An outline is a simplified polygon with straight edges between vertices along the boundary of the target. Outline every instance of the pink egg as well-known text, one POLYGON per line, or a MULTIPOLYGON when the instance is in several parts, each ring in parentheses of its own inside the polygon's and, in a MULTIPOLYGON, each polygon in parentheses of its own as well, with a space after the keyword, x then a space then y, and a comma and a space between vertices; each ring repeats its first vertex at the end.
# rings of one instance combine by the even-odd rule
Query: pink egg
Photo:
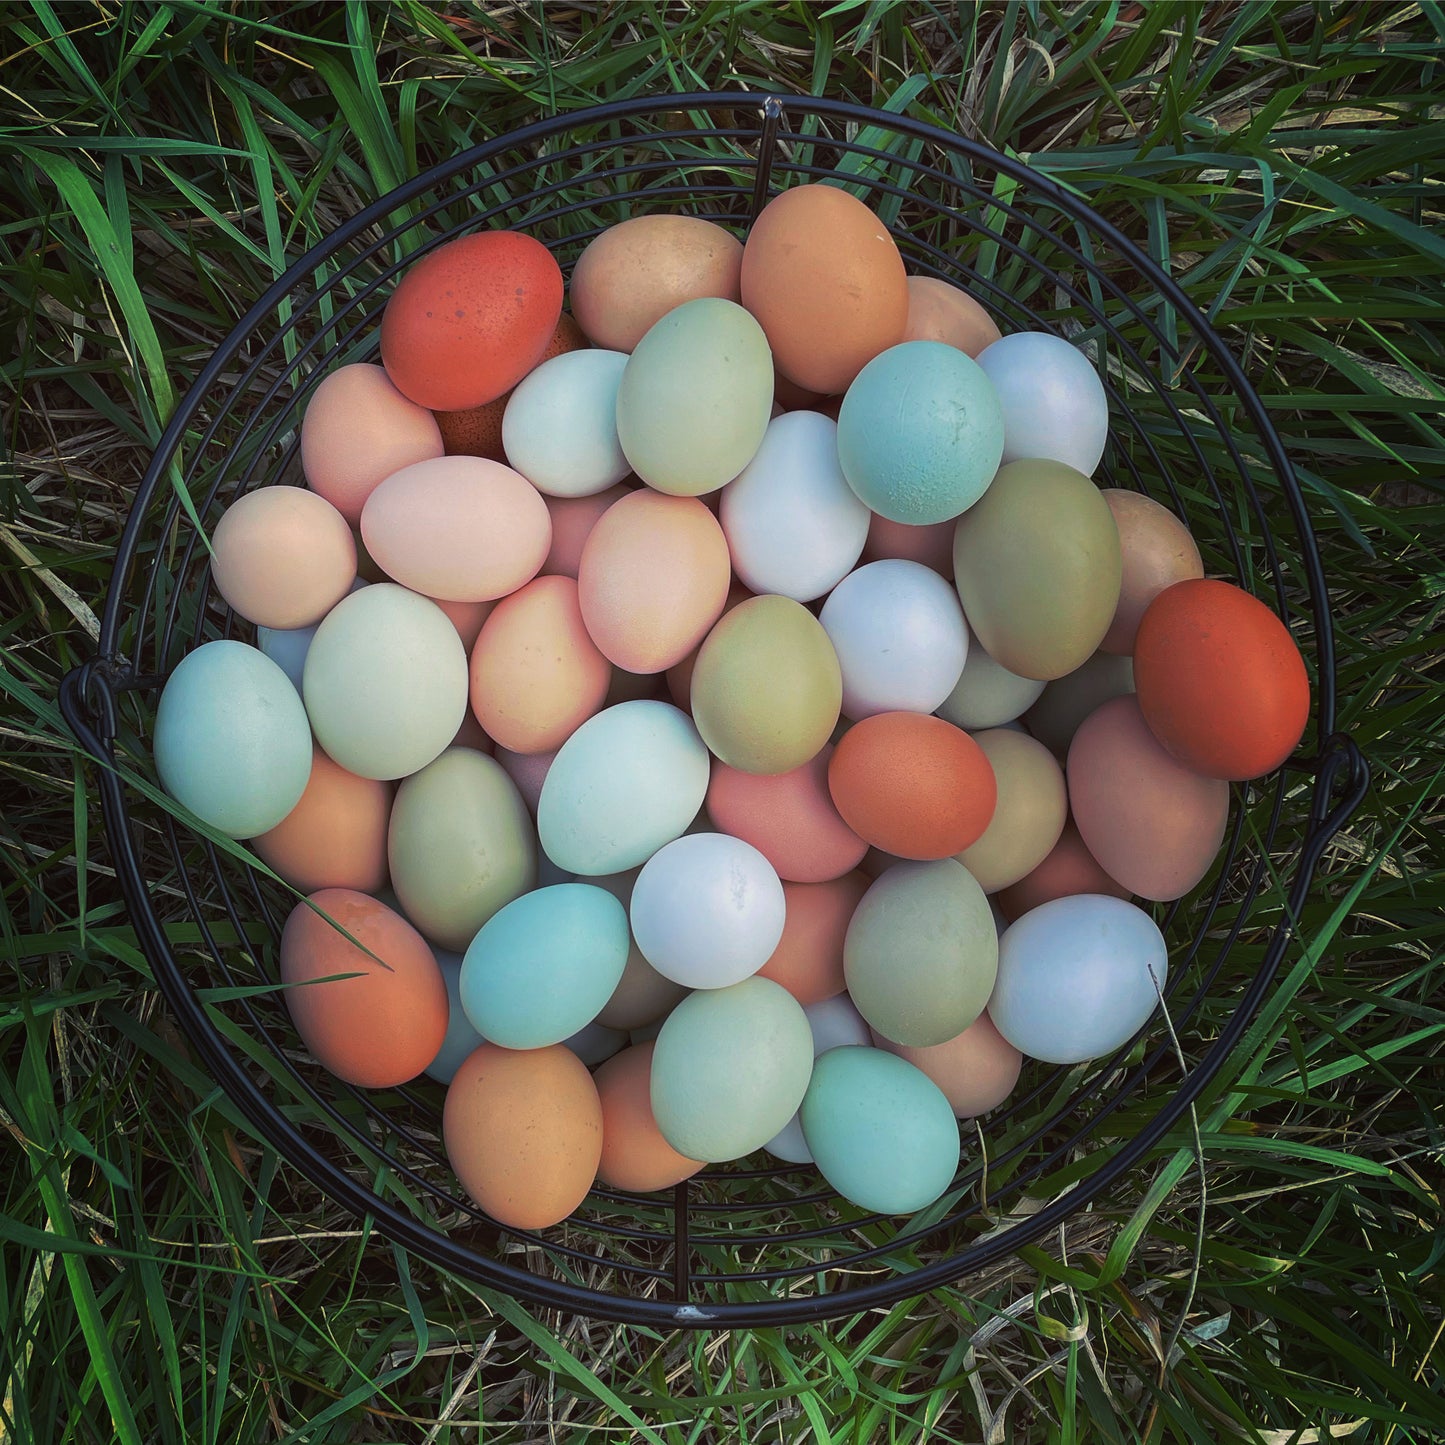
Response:
POLYGON ((583 547, 595 524, 605 511, 632 490, 623 482, 601 492, 582 497, 546 497, 545 502, 552 520, 552 544, 541 570, 541 575, 563 575, 575 579, 578 575, 583 547))
POLYGON ((492 601, 459 602, 436 598, 431 598, 448 617, 456 628, 469 655, 483 626, 495 605, 492 601))
POLYGON ((517 788, 530 812, 535 817, 543 783, 556 755, 556 751, 524 755, 498 746, 494 755, 517 788))
POLYGON ((947 1097, 957 1118, 970 1118, 995 1108, 1011 1094, 1021 1072, 1022 1054, 1001 1035, 986 1011, 954 1038, 930 1046, 906 1046, 890 1041, 870 1029, 875 1045, 910 1062, 927 1075, 947 1097))
POLYGON ((523 476, 500 462, 469 456, 450 456, 421 462, 390 475, 368 498, 361 519, 362 536, 372 557, 392 579, 429 597, 458 602, 487 601, 508 595, 537 574, 551 545, 551 519, 541 495, 523 476))
POLYGON ((894 522, 874 513, 860 561, 860 566, 877 560, 892 559, 915 561, 927 566, 949 580, 954 578, 953 553, 954 521, 918 526, 894 522))

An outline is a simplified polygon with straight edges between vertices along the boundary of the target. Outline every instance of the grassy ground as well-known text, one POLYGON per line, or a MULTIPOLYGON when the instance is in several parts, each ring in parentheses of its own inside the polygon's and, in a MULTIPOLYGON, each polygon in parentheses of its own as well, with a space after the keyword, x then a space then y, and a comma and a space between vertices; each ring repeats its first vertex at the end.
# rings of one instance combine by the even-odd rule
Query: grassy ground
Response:
POLYGON ((0 14, 0 239, 7 468, 0 476, 0 1049, 0 1438, 22 1442, 326 1441, 735 1440, 1439 1441, 1441 1408, 1442 961, 1445 853, 1442 849, 1441 448, 1445 15, 1439 5, 1100 4, 563 6, 395 3, 355 7, 30 2, 0 14), (57 680, 90 651, 127 502, 174 400, 253 295, 335 223, 432 160, 533 118, 616 96, 744 84, 885 103, 1041 160, 1172 269, 1245 361, 1309 487, 1339 622, 1341 722, 1369 753, 1377 780, 1365 806, 1331 849, 1268 1015, 1205 1121, 1203 1177, 1172 1153, 1065 1239, 926 1300, 823 1328, 667 1336, 534 1313, 406 1259, 258 1147, 187 1059, 120 905, 87 772, 55 711, 57 680))

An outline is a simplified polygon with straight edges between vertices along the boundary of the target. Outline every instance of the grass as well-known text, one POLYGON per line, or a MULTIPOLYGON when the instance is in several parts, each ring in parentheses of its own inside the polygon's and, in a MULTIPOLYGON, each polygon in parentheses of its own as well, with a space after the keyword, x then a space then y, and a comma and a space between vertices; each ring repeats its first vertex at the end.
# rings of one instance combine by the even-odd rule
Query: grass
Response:
POLYGON ((228 6, 197 0, 153 6, 31 1, 0 16, 5 435, 9 464, 0 475, 0 959, 0 1141, 0 1437, 18 1442, 663 1440, 667 1441, 1436 1441, 1445 1436, 1441 1361, 1441 950, 1445 927, 1442 809, 1442 318, 1445 13, 1438 4, 992 4, 951 11, 910 4, 228 6), (1030 1251, 925 1300, 799 1330, 661 1334, 535 1312, 434 1270, 377 1237, 260 1146, 194 1059, 162 1002, 119 898, 87 768, 54 705, 59 677, 92 652, 116 543, 138 480, 175 400, 254 295, 341 220, 433 160, 540 116, 619 96, 732 86, 816 92, 904 110, 1021 154, 1076 191, 1170 269, 1244 362, 1308 488, 1337 613, 1340 718, 1375 768, 1370 798, 1330 849, 1272 996, 1232 1067, 1200 1105, 1202 1175, 1186 1128, 1124 1189, 1030 1251))

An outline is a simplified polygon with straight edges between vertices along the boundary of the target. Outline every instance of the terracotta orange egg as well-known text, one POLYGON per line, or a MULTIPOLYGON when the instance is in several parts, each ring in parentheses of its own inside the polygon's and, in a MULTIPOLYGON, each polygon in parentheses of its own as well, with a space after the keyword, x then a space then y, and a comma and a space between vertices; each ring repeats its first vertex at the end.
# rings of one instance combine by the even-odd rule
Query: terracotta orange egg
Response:
POLYGON ((468 1195, 496 1221, 517 1229, 542 1229, 562 1221, 583 1202, 595 1179, 602 1148, 602 1108, 593 1079, 579 1059, 563 1044, 518 1052, 485 1042, 461 1063, 448 1089, 443 1112, 443 1135, 448 1158, 468 1195))
POLYGON ((669 1188, 696 1173, 703 1163, 681 1155, 664 1139, 654 1117, 650 1097, 650 1076, 654 1044, 646 1041, 623 1050, 599 1066, 594 1077, 602 1109, 602 1148, 597 1174, 602 1184, 625 1191, 648 1192, 669 1188))
POLYGON ((1188 769, 1212 778, 1240 781, 1260 777, 1280 766, 1300 742, 1310 715, 1310 683, 1302 656, 1287 627, 1266 604, 1233 584, 1211 578, 1177 581, 1153 598, 1139 625, 1134 654, 1135 685, 1144 719, 1167 751, 1188 769))
POLYGON ((844 947, 848 925, 871 880, 856 869, 836 879, 818 883, 784 882, 785 920, 782 938, 758 975, 779 983, 804 1005, 834 997, 845 990, 844 947))
POLYGON ((915 860, 941 859, 962 851, 980 838, 993 817, 998 787, 986 755, 968 734, 941 719, 918 713, 890 712, 867 717, 850 728, 837 744, 829 766, 829 790, 843 820, 865 841, 897 857, 915 860))
POLYGON ((1128 889, 1109 876, 1088 850, 1075 824, 1070 819, 1049 855, 1024 878, 994 895, 993 900, 1006 920, 1011 922, 1032 909, 1057 898, 1082 894, 1102 894, 1128 899, 1133 896, 1128 889))
POLYGON ((999 328, 982 305, 964 290, 935 277, 910 276, 908 280, 909 308, 904 340, 936 340, 955 347, 976 359, 981 351, 1002 337, 999 328))

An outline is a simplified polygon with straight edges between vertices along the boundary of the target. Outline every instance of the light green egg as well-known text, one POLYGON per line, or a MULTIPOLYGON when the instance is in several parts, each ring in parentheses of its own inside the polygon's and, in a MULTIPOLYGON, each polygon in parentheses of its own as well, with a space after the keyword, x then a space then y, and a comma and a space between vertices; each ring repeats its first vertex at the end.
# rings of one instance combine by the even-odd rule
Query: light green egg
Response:
POLYGON ((738 1158, 762 1147, 789 1122, 806 1092, 813 1068, 812 1033, 802 1006, 781 985, 757 976, 723 988, 694 992, 675 1007, 658 1033, 652 1062, 650 1096, 654 1116, 666 1141, 686 1157, 715 1163, 738 1158))
POLYGON ((848 995, 875 1032, 902 1045, 927 1046, 951 1040, 976 1020, 988 1002, 997 975, 998 940, 990 906, 981 886, 961 863, 949 858, 935 861, 897 863, 879 875, 856 908, 845 936, 844 965, 848 995))
POLYGON ((818 1058, 800 1111, 803 1133, 818 1169, 835 1190, 860 1208, 884 1214, 912 1214, 926 1207, 947 1191, 957 1172, 961 1151, 958 1125, 946 1096, 920 1069, 900 1057, 876 1048, 852 1045, 832 1049, 818 1058))
POLYGON ((635 700, 609 707, 585 721, 562 746, 548 770, 538 803, 538 832, 545 854, 564 870, 583 876, 614 874, 639 866, 663 845, 682 835, 703 805, 710 774, 708 751, 691 720, 677 707, 655 700, 635 700))
POLYGON ((154 753, 162 786, 180 803, 219 832, 234 838, 251 838, 278 825, 298 803, 311 774, 311 732, 299 696, 283 669, 257 649, 233 639, 208 642, 185 656, 171 674, 162 691, 155 722, 154 753))
POLYGON ((401 784, 393 802, 388 835, 388 859, 392 885, 410 922, 435 946, 460 952, 468 947, 480 927, 506 904, 536 884, 536 839, 529 813, 514 783, 495 759, 472 749, 453 747, 401 784))
POLYGON ((624 369, 617 397, 617 432, 623 452, 636 475, 655 489, 672 495, 699 496, 724 485, 744 470, 760 446, 771 415, 774 376, 771 352, 761 326, 742 306, 723 298, 703 297, 676 306, 651 327, 636 345, 624 369))

